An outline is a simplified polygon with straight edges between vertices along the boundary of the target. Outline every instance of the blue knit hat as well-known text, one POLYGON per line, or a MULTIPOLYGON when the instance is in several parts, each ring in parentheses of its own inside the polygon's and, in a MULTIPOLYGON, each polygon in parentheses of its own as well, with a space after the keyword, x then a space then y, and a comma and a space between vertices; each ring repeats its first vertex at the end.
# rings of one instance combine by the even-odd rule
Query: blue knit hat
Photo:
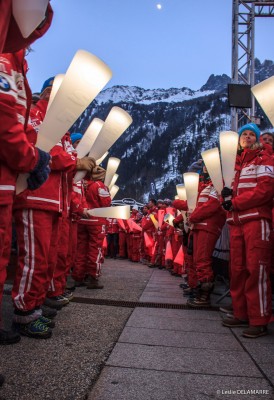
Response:
POLYGON ((259 142, 260 134, 261 133, 259 128, 258 127, 255 123, 250 123, 241 127, 238 132, 239 136, 241 136, 241 135, 244 131, 249 130, 255 133, 256 137, 256 141, 259 142))
POLYGON ((54 77, 51 77, 49 78, 45 81, 41 90, 41 95, 45 89, 50 88, 53 86, 54 77))
POLYGON ((72 144, 73 144, 77 141, 82 139, 83 135, 80 133, 74 133, 70 135, 71 139, 72 144))

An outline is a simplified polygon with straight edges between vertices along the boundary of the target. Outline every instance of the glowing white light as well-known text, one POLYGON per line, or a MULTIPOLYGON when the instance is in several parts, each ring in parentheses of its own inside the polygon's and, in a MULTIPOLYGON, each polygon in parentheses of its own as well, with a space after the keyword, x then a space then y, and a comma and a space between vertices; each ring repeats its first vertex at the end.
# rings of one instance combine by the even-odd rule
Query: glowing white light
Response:
POLYGON ((157 4, 156 6, 158 10, 161 10, 162 9, 162 5, 161 4, 157 4))

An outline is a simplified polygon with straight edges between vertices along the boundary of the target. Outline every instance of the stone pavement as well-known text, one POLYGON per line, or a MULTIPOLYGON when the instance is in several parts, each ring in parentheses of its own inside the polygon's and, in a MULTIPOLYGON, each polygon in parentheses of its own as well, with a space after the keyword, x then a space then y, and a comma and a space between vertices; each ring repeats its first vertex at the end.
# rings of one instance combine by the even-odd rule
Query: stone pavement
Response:
MULTIPOLYGON (((0 391, 0 400, 26 400, 30 399, 71 400, 189 400, 220 399, 224 398, 239 399, 273 399, 274 371, 274 323, 270 327, 270 335, 254 340, 241 337, 241 328, 231 330, 221 326, 221 313, 210 310, 192 310, 183 305, 187 302, 179 288, 180 278, 172 277, 167 271, 148 268, 142 265, 126 261, 106 260, 102 280, 105 285, 104 289, 95 291, 79 288, 75 293, 75 301, 58 314, 53 337, 49 340, 41 341, 24 338, 15 346, 1 346, 0 371, 6 375, 6 383, 0 391)), ((5 314, 6 324, 10 319, 11 311, 10 296, 5 295, 5 314)), ((229 303, 229 298, 225 297, 221 304, 229 303)), ((225 289, 220 286, 215 290, 221 292, 225 289)), ((214 295, 213 302, 217 301, 218 297, 214 295)))

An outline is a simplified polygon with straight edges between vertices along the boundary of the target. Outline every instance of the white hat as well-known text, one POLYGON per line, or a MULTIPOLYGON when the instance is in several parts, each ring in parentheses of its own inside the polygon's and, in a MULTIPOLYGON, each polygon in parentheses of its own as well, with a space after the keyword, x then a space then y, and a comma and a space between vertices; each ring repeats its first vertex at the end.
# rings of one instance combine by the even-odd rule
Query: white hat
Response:
POLYGON ((135 204, 132 208, 132 210, 138 210, 138 206, 136 205, 135 204))

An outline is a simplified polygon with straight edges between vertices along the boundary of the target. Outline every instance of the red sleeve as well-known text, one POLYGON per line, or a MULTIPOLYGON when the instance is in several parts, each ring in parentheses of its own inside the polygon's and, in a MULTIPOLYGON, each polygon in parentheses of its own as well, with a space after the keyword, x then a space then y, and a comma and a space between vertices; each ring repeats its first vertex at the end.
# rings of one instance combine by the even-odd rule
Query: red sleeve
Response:
POLYGON ((58 143, 58 144, 54 146, 50 152, 52 159, 51 170, 56 171, 64 171, 68 172, 70 171, 74 171, 76 166, 77 160, 75 156, 66 152, 63 148, 61 143, 58 143))
POLYGON ((195 209, 192 213, 189 218, 190 223, 198 223, 203 220, 208 218, 217 213, 225 214, 224 213, 224 211, 221 206, 219 200, 212 197, 210 197, 208 201, 204 203, 200 206, 195 208, 195 209))
POLYGON ((12 7, 12 0, 0 0, 0 53, 2 53, 5 46, 5 43, 9 26, 9 22, 11 17, 12 7))
POLYGON ((144 224, 142 224, 142 227, 144 231, 148 230, 155 229, 155 227, 151 219, 147 220, 146 220, 144 224))
POLYGON ((111 199, 108 188, 101 182, 98 188, 98 196, 99 202, 101 207, 110 207, 111 205, 111 199))
POLYGON ((183 200, 174 200, 172 204, 173 207, 179 210, 187 211, 188 209, 187 205, 187 201, 183 200))
POLYGON ((233 209, 241 211, 256 207, 261 206, 270 202, 274 195, 274 176, 273 159, 269 157, 265 157, 262 159, 260 159, 260 164, 256 166, 257 183, 256 187, 249 191, 244 192, 232 199, 233 209))
POLYGON ((4 162, 10 169, 20 172, 29 172, 35 167, 38 157, 37 151, 28 140, 25 131, 23 117, 19 118, 17 111, 17 97, 19 97, 18 91, 12 70, 12 65, 11 61, 12 57, 16 57, 16 55, 6 55, 2 54, 0 65, 5 72, 1 72, 2 79, 2 83, 0 87, 0 118, 1 122, 0 127, 0 160, 4 162))
POLYGON ((177 223, 181 223, 179 222, 183 221, 183 217, 182 214, 179 214, 176 218, 175 216, 174 222, 177 223))

